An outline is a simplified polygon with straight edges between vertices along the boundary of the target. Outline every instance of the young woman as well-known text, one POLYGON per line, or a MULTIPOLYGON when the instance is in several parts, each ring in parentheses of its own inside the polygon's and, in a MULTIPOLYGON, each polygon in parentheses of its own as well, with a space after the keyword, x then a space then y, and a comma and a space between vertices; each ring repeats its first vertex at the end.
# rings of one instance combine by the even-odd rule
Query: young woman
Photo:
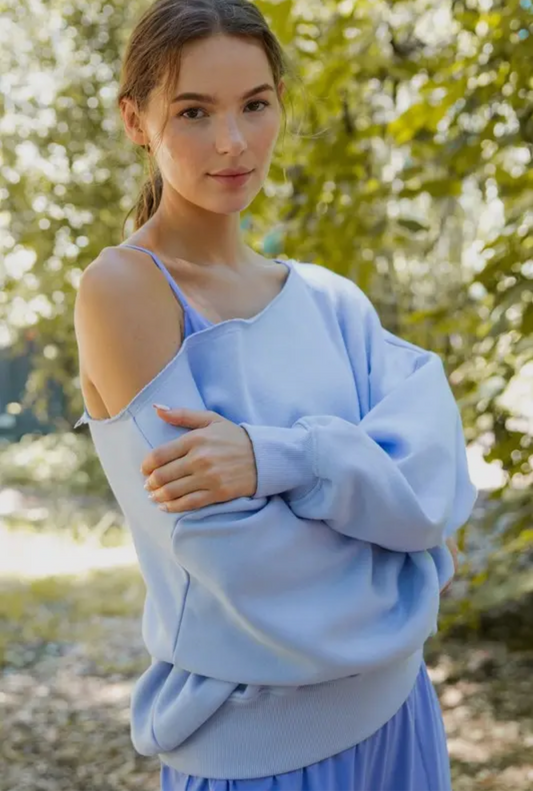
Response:
POLYGON ((282 117, 284 65, 281 48, 256 7, 245 0, 159 0, 145 13, 132 34, 124 61, 119 103, 127 137, 149 152, 154 172, 137 205, 136 230, 126 243, 104 249, 84 273, 74 309, 85 411, 78 424, 88 422, 100 460, 131 529, 147 591, 142 634, 153 661, 137 682, 132 697, 132 740, 139 753, 160 756, 163 791, 267 791, 447 791, 451 788, 445 736, 438 702, 423 661, 423 644, 436 629, 440 592, 454 575, 454 560, 445 542, 469 518, 477 493, 469 479, 461 420, 439 357, 386 332, 367 298, 354 283, 317 265, 265 259, 243 243, 239 216, 259 192, 268 172, 282 117))

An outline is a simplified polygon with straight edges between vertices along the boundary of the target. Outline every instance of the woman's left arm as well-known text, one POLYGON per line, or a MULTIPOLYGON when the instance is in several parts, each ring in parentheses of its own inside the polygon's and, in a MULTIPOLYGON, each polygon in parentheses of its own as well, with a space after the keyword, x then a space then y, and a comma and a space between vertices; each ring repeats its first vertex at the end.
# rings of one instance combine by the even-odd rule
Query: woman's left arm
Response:
POLYGON ((276 428, 243 423, 253 443, 258 475, 257 497, 281 492, 295 514, 303 518, 322 520, 340 533, 374 543, 388 549, 408 552, 426 550, 440 545, 468 520, 477 497, 477 491, 470 479, 461 416, 439 356, 393 335, 382 327, 376 309, 355 284, 342 278, 342 295, 338 315, 360 402, 361 420, 356 424, 335 416, 305 416, 289 428, 276 428), (304 481, 293 482, 294 470, 305 471, 304 481))
MULTIPOLYGON (((322 520, 338 532, 397 551, 422 551, 439 545, 467 521, 477 497, 477 491, 469 477, 464 437, 459 411, 447 382, 440 359, 435 355, 428 355, 409 375, 376 401, 358 425, 334 416, 311 416, 300 419, 292 428, 282 429, 244 424, 254 446, 258 475, 256 497, 281 492, 294 513, 302 518, 322 520), (291 464, 308 470, 307 483, 290 488, 286 485, 292 478, 291 464)), ((395 356, 395 365, 406 351, 390 347, 385 354, 395 356)))

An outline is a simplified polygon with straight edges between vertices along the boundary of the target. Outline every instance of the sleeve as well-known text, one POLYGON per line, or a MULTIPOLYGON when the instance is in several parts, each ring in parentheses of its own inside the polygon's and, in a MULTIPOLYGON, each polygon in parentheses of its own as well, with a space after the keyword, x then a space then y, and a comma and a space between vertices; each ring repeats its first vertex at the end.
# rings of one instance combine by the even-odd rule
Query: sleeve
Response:
POLYGON ((359 289, 358 300, 352 299, 339 318, 361 402, 362 419, 356 424, 332 415, 304 416, 287 429, 241 423, 249 435, 254 448, 258 477, 255 498, 281 494, 295 514, 301 518, 322 520, 339 533, 373 543, 389 550, 407 552, 427 550, 439 545, 467 521, 477 497, 477 491, 469 477, 464 435, 460 414, 439 356, 400 339, 383 329, 375 309, 359 289))

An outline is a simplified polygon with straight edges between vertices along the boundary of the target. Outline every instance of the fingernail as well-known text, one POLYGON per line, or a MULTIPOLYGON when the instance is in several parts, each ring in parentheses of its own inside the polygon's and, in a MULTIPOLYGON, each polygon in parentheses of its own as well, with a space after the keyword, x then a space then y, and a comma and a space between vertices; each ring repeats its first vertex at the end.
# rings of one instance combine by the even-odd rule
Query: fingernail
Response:
POLYGON ((150 485, 148 480, 147 480, 144 485, 144 489, 147 490, 151 489, 150 488, 150 485))
POLYGON ((164 512, 168 511, 168 509, 167 505, 163 503, 158 506, 159 510, 166 511, 164 512))
POLYGON ((165 405, 155 404, 153 404, 153 407, 162 411, 170 411, 170 407, 165 405))

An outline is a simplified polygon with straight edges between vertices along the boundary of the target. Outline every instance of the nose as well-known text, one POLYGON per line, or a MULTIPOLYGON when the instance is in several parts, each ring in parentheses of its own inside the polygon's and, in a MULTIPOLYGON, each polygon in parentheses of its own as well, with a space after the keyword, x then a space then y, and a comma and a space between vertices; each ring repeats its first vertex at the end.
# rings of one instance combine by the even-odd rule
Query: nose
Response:
POLYGON ((242 154, 247 148, 247 144, 246 139, 239 125, 238 119, 233 116, 226 116, 220 120, 216 132, 216 143, 217 153, 235 156, 242 154))

